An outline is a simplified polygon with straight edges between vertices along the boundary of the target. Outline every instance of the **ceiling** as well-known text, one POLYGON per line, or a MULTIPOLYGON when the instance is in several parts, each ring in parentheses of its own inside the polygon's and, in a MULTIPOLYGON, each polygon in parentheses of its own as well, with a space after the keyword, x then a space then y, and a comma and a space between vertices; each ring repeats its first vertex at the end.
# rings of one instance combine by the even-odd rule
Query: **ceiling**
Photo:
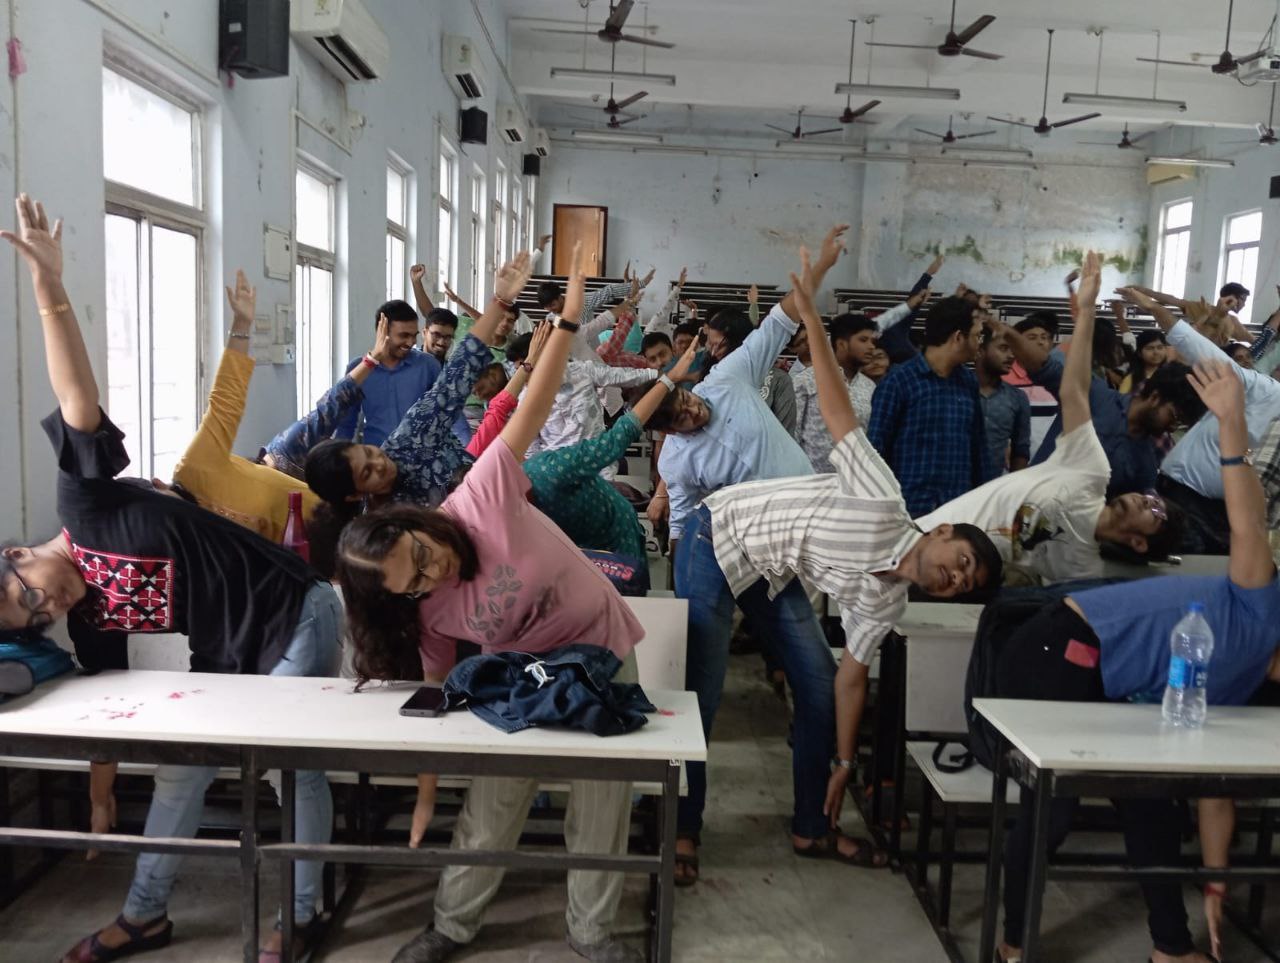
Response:
MULTIPOLYGON (((881 8, 824 0, 653 0, 635 3, 626 31, 640 33, 677 44, 673 51, 624 43, 616 45, 616 70, 677 75, 676 86, 629 82, 616 85, 617 100, 645 88, 649 95, 630 111, 647 115, 625 128, 688 137, 749 137, 770 144, 781 135, 763 126, 795 127, 797 107, 807 110, 806 128, 842 126, 819 119, 836 117, 846 104, 833 85, 848 79, 851 17, 858 18, 853 74, 856 81, 909 85, 959 88, 960 101, 884 98, 867 120, 817 141, 926 140, 914 127, 943 131, 953 114, 957 130, 999 130, 972 144, 1044 144, 1032 131, 987 121, 987 114, 1035 122, 1041 116, 1048 26, 1055 28, 1047 113, 1051 122, 1101 109, 1104 117, 1053 132, 1057 144, 1112 140, 1126 122, 1137 132, 1161 125, 1250 128, 1267 117, 1272 85, 1247 86, 1204 69, 1139 63, 1136 56, 1156 56, 1158 11, 1160 54, 1165 59, 1214 61, 1223 49, 1227 0, 1163 0, 1159 5, 1131 0, 1079 0, 1071 6, 1039 0, 958 0, 957 30, 986 13, 998 18, 969 46, 1004 55, 1000 61, 937 55, 934 51, 867 47, 866 41, 941 44, 948 27, 949 0, 882 0, 881 8), (1145 108, 1083 107, 1061 102, 1066 91, 1153 97, 1187 101, 1187 112, 1179 114, 1145 108)), ((560 132, 606 122, 606 114, 590 107, 608 96, 608 80, 550 78, 551 66, 608 68, 615 47, 596 38, 542 32, 536 28, 582 29, 585 15, 595 30, 608 15, 608 0, 564 0, 498 0, 508 19, 511 74, 542 125, 560 132)), ((1238 57, 1257 49, 1280 5, 1276 0, 1236 0, 1231 47, 1238 57)), ((870 98, 854 95, 854 108, 870 98)))

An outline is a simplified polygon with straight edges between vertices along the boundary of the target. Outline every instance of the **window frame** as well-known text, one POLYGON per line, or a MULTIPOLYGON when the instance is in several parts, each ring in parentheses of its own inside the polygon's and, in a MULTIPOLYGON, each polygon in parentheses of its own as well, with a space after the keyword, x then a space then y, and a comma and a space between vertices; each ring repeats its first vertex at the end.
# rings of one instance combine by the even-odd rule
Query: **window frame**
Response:
POLYGON ((1194 225, 1195 211, 1194 198, 1182 197, 1164 203, 1161 207, 1153 286, 1164 293, 1180 298, 1184 297, 1185 293, 1187 265, 1184 265, 1178 290, 1171 290, 1165 280, 1166 270, 1165 260, 1169 252, 1170 239, 1176 236, 1185 240, 1188 264, 1189 262, 1191 234, 1194 225), (1185 204, 1190 205, 1191 214, 1186 225, 1173 228, 1166 227, 1171 209, 1185 204))
POLYGON ((458 222, 457 199, 459 183, 460 152, 442 132, 440 136, 437 154, 437 165, 433 191, 435 196, 436 220, 436 258, 437 290, 443 291, 445 283, 452 285, 456 282, 458 238, 458 222), (446 219, 448 223, 447 251, 440 251, 440 225, 446 219), (445 196, 440 189, 446 165, 449 169, 448 186, 450 196, 445 196))
POLYGON ((393 239, 403 245, 403 269, 398 291, 392 287, 392 265, 389 258, 385 266, 386 278, 386 301, 397 298, 406 299, 410 289, 408 278, 408 268, 413 262, 413 256, 411 220, 412 200, 414 185, 414 172, 412 168, 393 153, 389 153, 387 163, 388 176, 393 172, 401 178, 403 182, 401 212, 402 222, 395 222, 388 214, 386 228, 388 253, 393 239))
POLYGON ((296 406, 299 418, 311 411, 316 398, 335 381, 337 363, 337 213, 339 177, 325 170, 302 154, 295 156, 294 173, 294 221, 293 225, 295 252, 293 277, 295 320, 294 333, 296 406), (312 364, 307 346, 310 335, 309 324, 296 309, 301 303, 303 273, 310 269, 324 270, 330 274, 330 315, 328 383, 318 390, 310 382, 312 364), (328 186, 328 221, 330 250, 321 249, 297 239, 296 181, 300 171, 328 186))
POLYGON ((488 246, 487 173, 478 165, 473 165, 469 180, 470 192, 469 196, 470 206, 469 213, 471 253, 471 274, 470 295, 473 303, 478 307, 486 302, 485 283, 490 272, 488 265, 488 246))
MULTIPOLYGON (((1218 289, 1233 280, 1237 280, 1252 292, 1256 286, 1258 265, 1260 258, 1262 233, 1264 214, 1261 208, 1253 208, 1228 214, 1223 220, 1221 252, 1218 276, 1218 289), (1252 241, 1231 243, 1229 239, 1232 222, 1240 218, 1258 214, 1260 221, 1258 239, 1252 241), (1233 279, 1229 277, 1229 265, 1232 254, 1245 252, 1249 250, 1256 251, 1253 277, 1246 283, 1244 279, 1233 279)), ((1254 302, 1251 296, 1243 312, 1235 312, 1242 323, 1249 323, 1254 302)))
POLYGON ((494 261, 496 265, 506 264, 510 257, 511 245, 515 235, 510 229, 507 219, 509 183, 506 165, 499 159, 495 161, 494 194, 492 205, 492 219, 494 228, 495 246, 494 261))

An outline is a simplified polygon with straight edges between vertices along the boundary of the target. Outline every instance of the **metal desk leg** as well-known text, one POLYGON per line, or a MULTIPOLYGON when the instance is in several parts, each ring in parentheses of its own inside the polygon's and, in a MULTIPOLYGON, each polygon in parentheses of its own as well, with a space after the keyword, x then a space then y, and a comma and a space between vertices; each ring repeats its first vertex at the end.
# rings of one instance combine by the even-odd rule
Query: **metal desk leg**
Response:
POLYGON ((1008 749, 1007 739, 998 735, 997 739, 993 787, 991 824, 989 836, 989 848, 984 891, 983 919, 978 960, 983 963, 993 958, 996 944, 996 930, 999 906, 1008 770, 1006 756, 1008 749))
POLYGON ((672 759, 668 766, 661 799, 660 842, 660 867, 657 885, 657 906, 656 937, 652 945, 651 957, 658 963, 667 963, 671 960, 674 907, 674 878, 677 804, 679 793, 680 763, 672 759))
POLYGON ((1036 775, 1035 795, 1033 806, 1032 843, 1027 888, 1026 914, 1022 947, 1023 960, 1030 963, 1036 959, 1044 890, 1046 885, 1049 841, 1049 827, 1052 798, 1053 771, 1038 771, 1036 775))
POLYGON ((257 792, 260 773, 256 763, 256 753, 251 749, 246 749, 242 751, 241 774, 241 822, 240 845, 241 883, 241 923, 244 963, 258 963, 258 905, 259 901, 258 856, 258 823, 257 792))
MULTIPOLYGON (((292 963, 292 955, 294 931, 294 878, 295 860, 286 858, 281 860, 280 904, 282 940, 281 963, 292 963)), ((280 795, 281 809, 281 842, 290 843, 295 842, 296 826, 296 770, 282 770, 280 795)))
MULTIPOLYGON (((1256 852, 1262 862, 1269 862, 1272 850, 1273 830, 1273 810, 1269 807, 1270 800, 1266 800, 1260 816, 1260 824, 1258 832, 1256 852)), ((1256 883, 1250 886, 1248 908, 1248 922, 1257 929, 1261 927, 1266 888, 1266 883, 1256 883)))
POLYGON ((957 826, 957 806, 949 803, 944 805, 944 825, 942 837, 942 855, 940 860, 939 883, 938 922, 943 929, 949 928, 949 917, 952 889, 953 867, 954 867, 957 826))
POLYGON ((932 826, 932 792, 928 779, 922 776, 921 781, 921 800, 917 838, 916 868, 914 886, 923 893, 928 891, 928 852, 931 840, 932 826))

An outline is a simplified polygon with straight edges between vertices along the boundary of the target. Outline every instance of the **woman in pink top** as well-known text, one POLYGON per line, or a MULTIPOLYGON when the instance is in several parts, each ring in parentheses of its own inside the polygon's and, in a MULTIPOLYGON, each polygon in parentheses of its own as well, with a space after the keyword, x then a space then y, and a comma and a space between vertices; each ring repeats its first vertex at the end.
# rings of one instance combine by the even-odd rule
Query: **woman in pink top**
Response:
MULTIPOLYGON (((517 411, 438 511, 403 504, 364 515, 347 527, 338 549, 338 577, 344 591, 355 648, 355 667, 360 680, 414 678, 420 668, 427 681, 442 682, 454 663, 457 639, 471 640, 487 651, 545 652, 573 642, 605 646, 624 660, 616 681, 636 681, 633 648, 643 635, 642 627, 609 582, 552 521, 528 502, 530 484, 521 467, 525 452, 542 427, 561 382, 578 324, 563 319, 579 317, 585 279, 576 253, 565 308, 547 340, 517 411)), ((500 885, 502 868, 452 865, 443 871, 437 891, 434 923, 397 953, 394 963, 437 963, 476 937, 484 907, 500 885)), ((472 783, 454 832, 455 849, 510 848, 516 843, 538 785, 533 779, 477 778, 472 783)), ((589 960, 641 961, 640 953, 610 936, 623 882, 621 874, 571 870, 568 881, 568 944, 589 960)), ((566 842, 572 851, 622 854, 626 851, 631 785, 585 780, 572 782, 565 826, 566 842)), ((500 312, 515 299, 530 275, 527 253, 498 271, 495 297, 485 312, 500 312)), ((422 774, 409 843, 418 846, 434 811, 437 774, 422 774)))

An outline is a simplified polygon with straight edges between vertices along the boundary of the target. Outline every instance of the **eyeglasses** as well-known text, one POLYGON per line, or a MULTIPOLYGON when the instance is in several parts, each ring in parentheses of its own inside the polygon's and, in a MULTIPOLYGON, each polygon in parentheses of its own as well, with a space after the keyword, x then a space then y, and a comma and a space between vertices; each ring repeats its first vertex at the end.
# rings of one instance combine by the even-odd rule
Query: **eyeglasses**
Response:
POLYGON ((1165 501, 1160 495, 1153 490, 1148 490, 1143 493, 1143 498, 1145 502, 1145 506, 1151 513, 1154 517, 1163 522, 1168 521, 1168 513, 1165 501))
POLYGON ((19 601, 21 605, 30 615, 26 628, 40 628, 51 624, 54 619, 46 612, 41 610, 47 599, 47 595, 43 589, 29 587, 16 568, 11 568, 13 576, 20 586, 19 601))
MULTIPOLYGON (((419 539, 411 529, 408 533, 414 542, 413 555, 413 562, 418 578, 424 580, 430 585, 431 578, 427 571, 433 560, 431 549, 419 539)), ((403 594, 411 599, 416 600, 420 599, 429 593, 428 589, 413 591, 408 591, 403 594)))

